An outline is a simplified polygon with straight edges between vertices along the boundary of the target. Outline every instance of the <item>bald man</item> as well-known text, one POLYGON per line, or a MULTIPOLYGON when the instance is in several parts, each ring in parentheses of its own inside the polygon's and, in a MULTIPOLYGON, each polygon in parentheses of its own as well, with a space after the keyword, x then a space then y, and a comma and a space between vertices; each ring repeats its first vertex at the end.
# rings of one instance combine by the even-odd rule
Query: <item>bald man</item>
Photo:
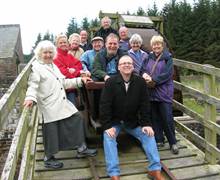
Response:
POLYGON ((151 121, 150 104, 148 92, 146 82, 142 77, 138 76, 133 73, 134 68, 133 61, 130 56, 126 55, 119 58, 118 69, 119 73, 106 81, 105 86, 102 93, 100 104, 100 117, 102 126, 104 131, 103 135, 104 139, 104 149, 107 173, 111 178, 113 180, 119 180, 120 176, 119 160, 118 157, 117 143, 116 139, 121 130, 122 129, 139 140, 149 161, 148 169, 148 173, 152 178, 156 178, 158 180, 164 180, 161 174, 161 167, 159 154, 157 149, 156 142, 154 136, 154 132, 151 126, 151 121))

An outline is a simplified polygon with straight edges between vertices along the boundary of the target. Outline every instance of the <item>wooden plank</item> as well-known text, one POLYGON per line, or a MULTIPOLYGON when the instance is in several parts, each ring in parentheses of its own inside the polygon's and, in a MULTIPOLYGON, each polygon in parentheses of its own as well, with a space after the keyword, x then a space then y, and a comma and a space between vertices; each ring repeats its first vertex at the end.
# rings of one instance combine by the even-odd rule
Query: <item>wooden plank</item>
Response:
POLYGON ((2 172, 1 179, 13 180, 17 164, 17 162, 21 153, 22 147, 23 147, 25 138, 28 130, 28 126, 29 122, 28 117, 29 109, 25 108, 19 120, 17 128, 14 135, 10 149, 6 160, 4 168, 2 172))
MULTIPOLYGON (((80 159, 75 159, 71 158, 73 159, 65 159, 61 161, 65 164, 64 165, 62 169, 63 170, 72 169, 83 168, 87 168, 89 167, 89 163, 87 159, 86 158, 80 159)), ((42 161, 36 161, 35 167, 35 171, 37 172, 42 171, 54 171, 53 169, 49 169, 44 167, 44 162, 42 161)))
MULTIPOLYGON (((212 75, 203 74, 204 80, 204 85, 203 83, 205 93, 210 94, 214 96, 216 95, 215 77, 212 75)), ((213 123, 216 123, 216 105, 214 104, 205 103, 204 116, 204 118, 213 123)), ((216 147, 217 147, 217 137, 216 130, 212 128, 207 127, 206 126, 204 130, 205 134, 205 140, 209 143, 216 147)), ((216 164, 217 160, 217 156, 214 150, 212 149, 205 149, 205 151, 206 159, 212 164, 216 164)))
MULTIPOLYGON (((219 165, 205 165, 201 166, 191 167, 186 168, 176 169, 171 171, 175 176, 177 179, 182 180, 187 179, 200 178, 213 175, 219 175, 220 170, 219 165)), ((208 177, 207 179, 209 179, 208 177)))
POLYGON ((192 110, 191 110, 185 106, 178 102, 174 100, 173 101, 173 106, 177 109, 183 112, 184 113, 185 113, 192 117, 196 120, 197 120, 205 127, 215 130, 218 135, 220 135, 220 125, 211 121, 208 121, 209 118, 205 120, 205 118, 199 114, 192 110))
POLYGON ((174 65, 175 65, 179 67, 193 70, 197 72, 201 72, 206 74, 210 74, 215 76, 220 77, 220 70, 219 68, 211 67, 207 65, 204 65, 188 61, 181 60, 179 59, 173 58, 173 61, 174 65))
MULTIPOLYGON (((31 121, 29 125, 29 132, 27 133, 26 140, 23 151, 22 156, 22 158, 20 168, 19 175, 18 179, 20 180, 23 179, 27 179, 28 177, 28 173, 33 172, 32 170, 33 166, 34 156, 34 154, 30 152, 32 152, 32 146, 35 146, 37 133, 38 121, 37 115, 38 113, 37 108, 35 105, 32 110, 32 114, 31 121)), ((32 176, 31 173, 30 176, 32 176)))
POLYGON ((174 169, 186 167, 198 166, 207 164, 207 162, 203 159, 197 157, 197 156, 193 156, 191 157, 187 157, 172 159, 170 159, 162 161, 165 165, 166 166, 171 170, 174 169))
POLYGON ((210 152, 214 153, 217 158, 220 159, 220 150, 218 148, 206 141, 202 137, 198 135, 193 131, 184 125, 176 121, 176 126, 177 124, 178 129, 185 133, 195 142, 199 143, 199 145, 200 145, 204 148, 210 152))
POLYGON ((40 172, 36 172, 35 175, 34 180, 88 180, 86 179, 91 180, 92 178, 92 177, 91 173, 90 168, 85 168, 81 169, 61 170, 52 171, 40 172))
MULTIPOLYGON (((188 93, 192 96, 197 98, 198 99, 203 100, 203 101, 208 103, 211 104, 218 106, 220 106, 220 99, 214 96, 203 92, 191 87, 180 83, 181 82, 174 81, 174 87, 179 90, 183 92, 187 92, 188 93)), ((209 87, 208 85, 205 87, 209 87)))
POLYGON ((210 176, 206 177, 208 176, 204 177, 200 177, 199 180, 220 180, 220 175, 212 175, 214 176, 210 176))

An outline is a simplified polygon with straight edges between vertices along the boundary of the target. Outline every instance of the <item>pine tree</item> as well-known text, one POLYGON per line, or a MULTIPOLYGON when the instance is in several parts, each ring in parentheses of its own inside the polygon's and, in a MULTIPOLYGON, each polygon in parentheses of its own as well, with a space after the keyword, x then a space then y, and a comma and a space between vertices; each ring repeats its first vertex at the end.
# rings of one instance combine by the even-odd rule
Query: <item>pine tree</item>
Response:
POLYGON ((136 15, 141 16, 145 16, 146 14, 144 10, 142 9, 144 8, 139 7, 136 13, 136 15))
POLYGON ((90 23, 89 22, 87 17, 84 17, 82 23, 82 27, 81 28, 87 31, 89 30, 90 23))
POLYGON ((148 8, 147 13, 148 16, 158 16, 159 12, 158 13, 158 9, 155 2, 154 1, 153 8, 151 9, 148 8))
POLYGON ((70 23, 68 25, 66 34, 68 38, 72 33, 79 33, 79 28, 75 18, 72 18, 70 21, 70 23))

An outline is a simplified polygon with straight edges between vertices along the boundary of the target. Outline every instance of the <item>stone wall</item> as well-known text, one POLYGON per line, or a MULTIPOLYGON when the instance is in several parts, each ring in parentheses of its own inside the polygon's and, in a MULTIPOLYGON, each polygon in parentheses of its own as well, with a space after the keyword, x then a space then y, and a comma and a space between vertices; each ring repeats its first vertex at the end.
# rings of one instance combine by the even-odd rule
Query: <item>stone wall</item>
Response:
POLYGON ((0 59, 0 97, 2 96, 12 83, 16 78, 18 74, 18 65, 16 63, 16 58, 12 59, 14 58, 10 58, 6 59, 0 59))

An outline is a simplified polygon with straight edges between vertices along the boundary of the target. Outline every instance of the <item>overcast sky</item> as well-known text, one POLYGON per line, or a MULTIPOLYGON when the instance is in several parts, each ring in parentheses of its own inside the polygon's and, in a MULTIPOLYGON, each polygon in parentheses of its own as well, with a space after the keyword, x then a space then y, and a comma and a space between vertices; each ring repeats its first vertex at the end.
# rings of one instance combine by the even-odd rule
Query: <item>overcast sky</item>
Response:
MULTIPOLYGON (((137 11, 138 7, 141 7, 145 10, 152 7, 155 1, 159 10, 163 8, 165 3, 168 3, 172 0, 83 0, 19 0, 0 0, 0 24, 20 24, 21 30, 22 41, 23 51, 27 55, 29 53, 36 40, 38 33, 44 34, 48 31, 56 35, 57 34, 63 32, 65 33, 70 20, 74 17, 80 22, 85 16, 90 20, 98 17, 99 11, 115 13, 115 12, 124 13, 128 11, 132 13, 137 11)), ((188 3, 192 0, 187 0, 188 3)))

